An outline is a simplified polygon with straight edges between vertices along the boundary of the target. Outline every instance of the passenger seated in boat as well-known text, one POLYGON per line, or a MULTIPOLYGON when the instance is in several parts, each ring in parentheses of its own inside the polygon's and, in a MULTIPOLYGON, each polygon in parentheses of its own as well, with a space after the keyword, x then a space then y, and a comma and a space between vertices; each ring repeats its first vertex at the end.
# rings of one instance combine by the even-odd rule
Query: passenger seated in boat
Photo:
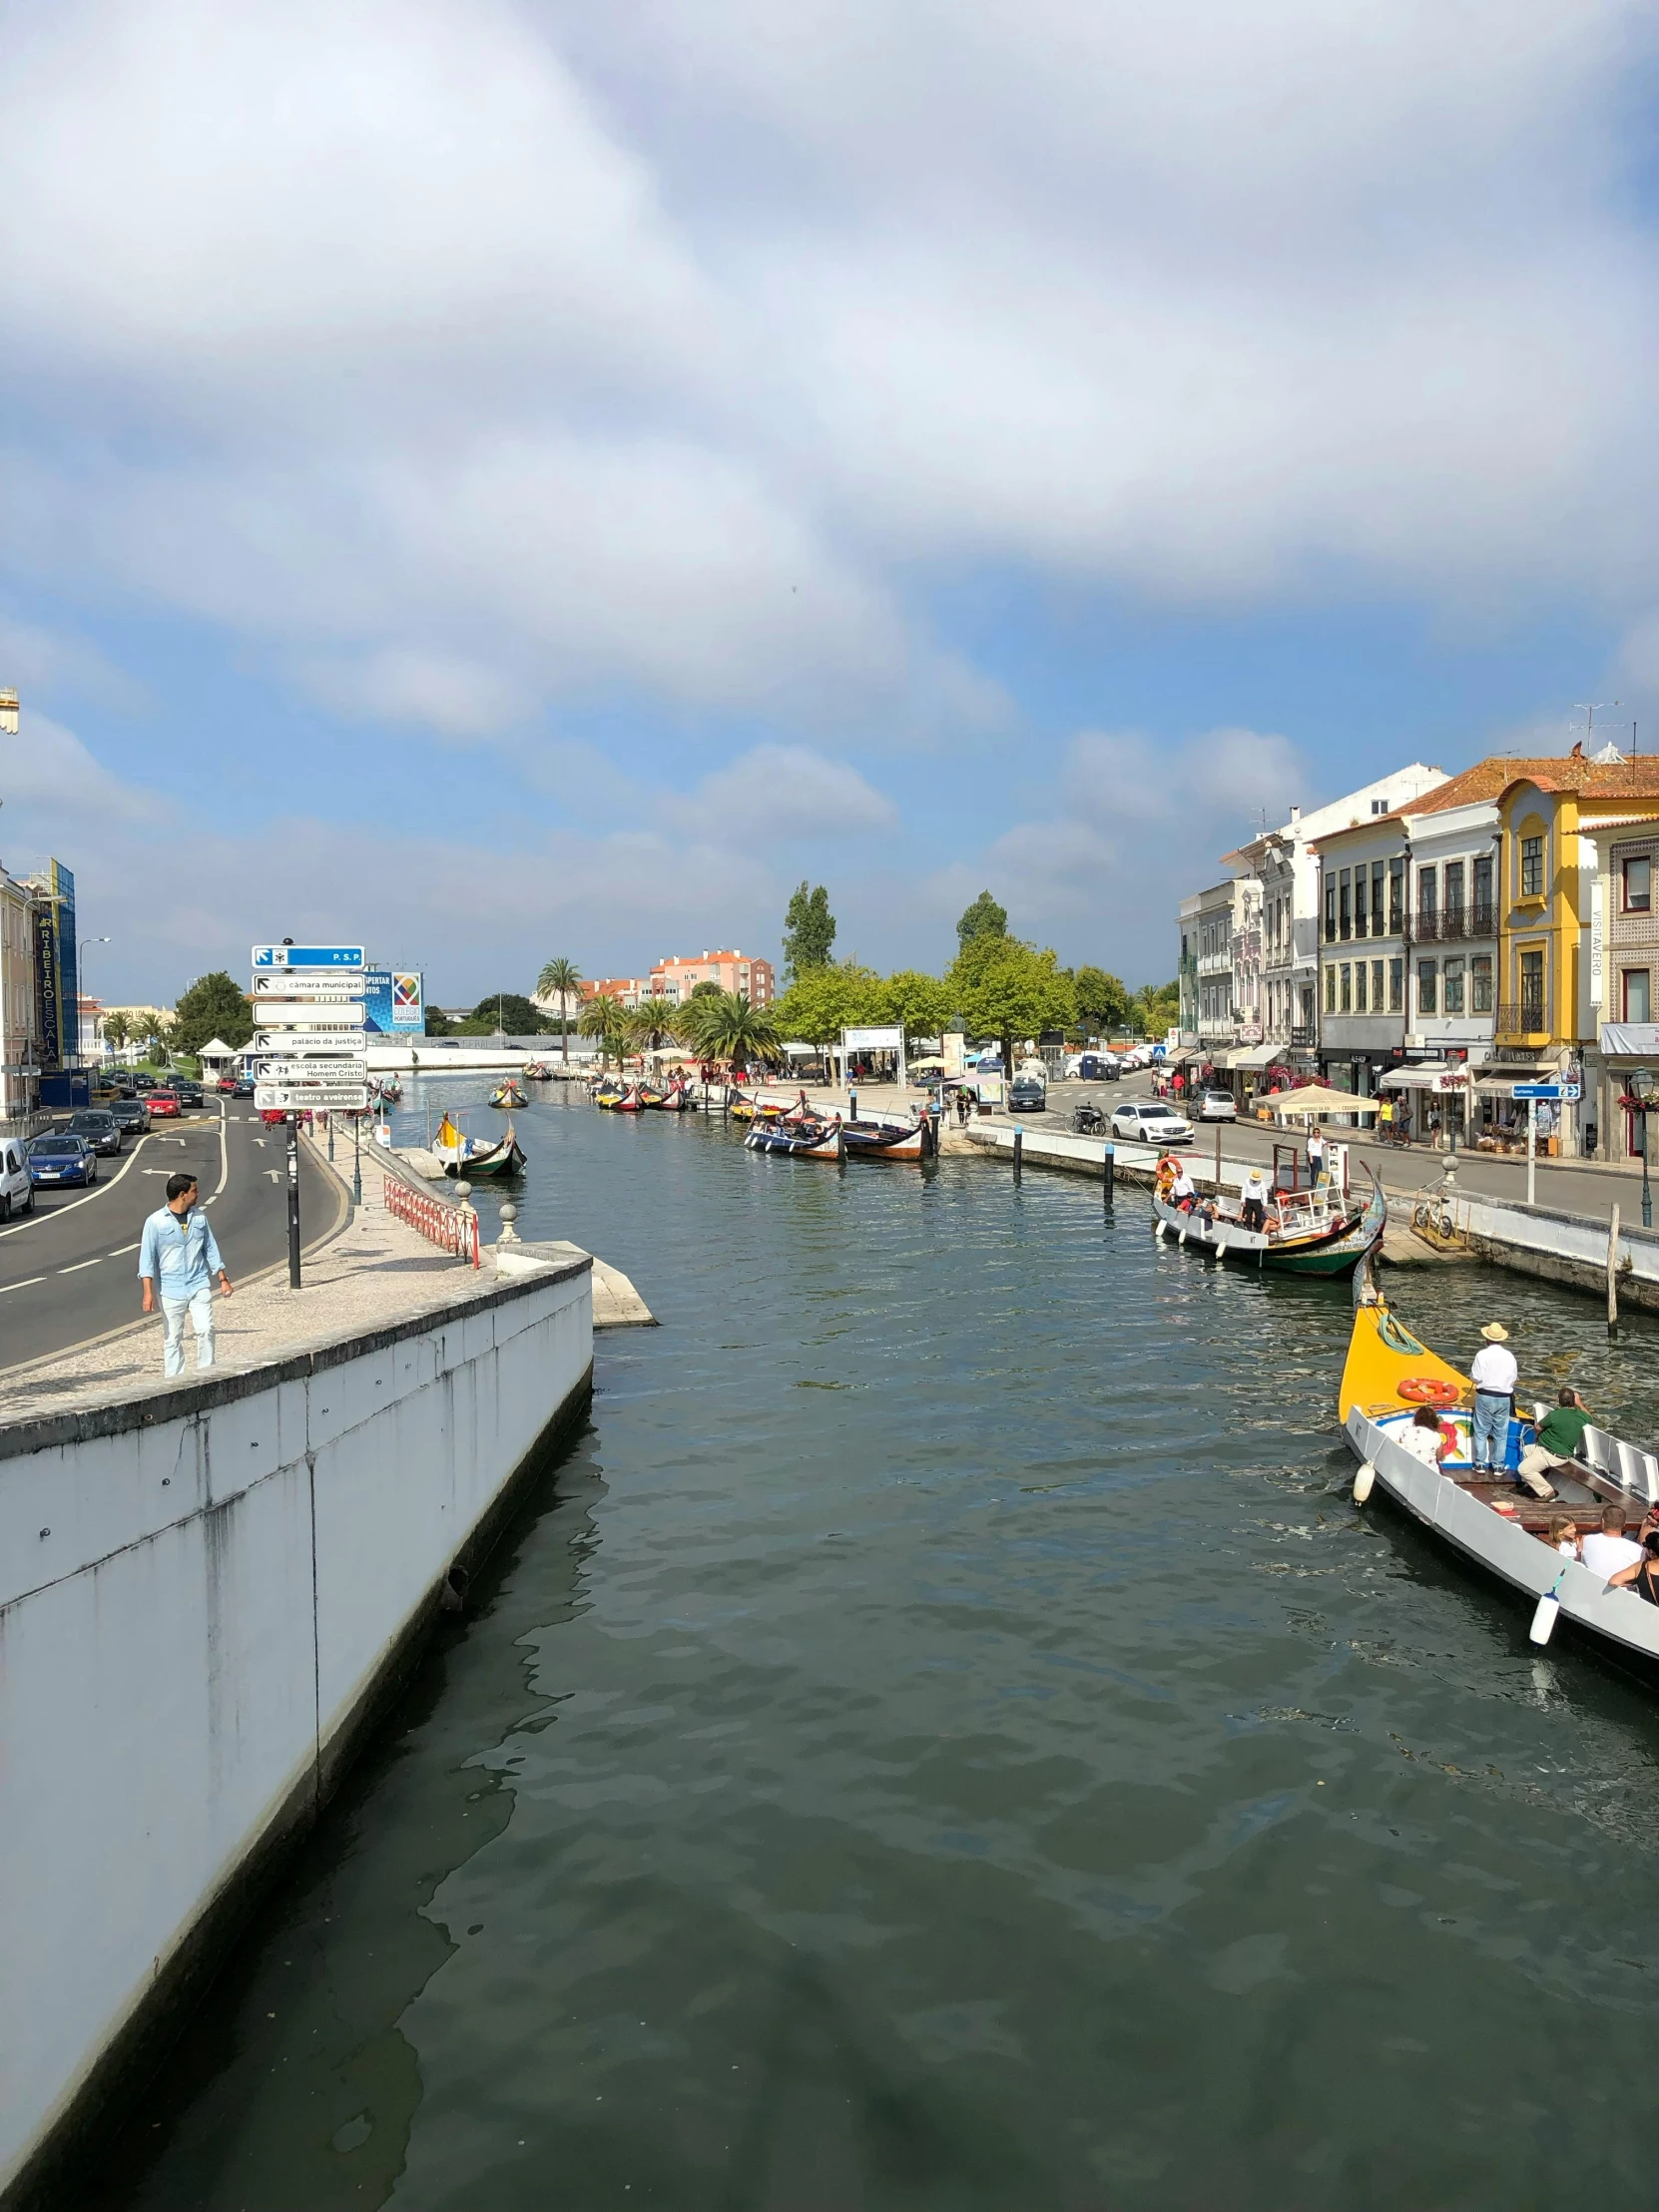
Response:
POLYGON ((1549 1542, 1563 1556, 1572 1559, 1579 1559, 1582 1555, 1575 1521, 1568 1514, 1558 1514, 1551 1519, 1549 1531, 1549 1542))
POLYGON ((1169 1202, 1181 1211, 1191 1213, 1198 1203, 1198 1192, 1190 1174, 1184 1165, 1179 1165, 1171 1187, 1169 1202))
POLYGON ((1602 1577, 1609 1587, 1625 1586, 1635 1581, 1647 1557, 1643 1543, 1631 1540, 1625 1533, 1626 1519, 1624 1506, 1611 1502, 1603 1508, 1601 1529, 1584 1536, 1581 1551, 1583 1563, 1594 1573, 1602 1577))
POLYGON ((1547 1414, 1538 1429, 1536 1441, 1523 1449, 1519 1462, 1519 1480, 1539 1498, 1552 1499, 1556 1494, 1546 1475, 1563 1468, 1578 1455, 1584 1430, 1592 1418, 1576 1390, 1565 1386, 1559 1392, 1557 1405, 1547 1414))
POLYGON ((1242 1190, 1242 1220, 1245 1230, 1259 1234, 1264 1233, 1266 1224, 1267 1184, 1259 1169, 1252 1168, 1247 1177, 1242 1190))
POLYGON ((1453 1439, 1446 1434, 1434 1409, 1425 1404, 1418 1407, 1411 1421, 1396 1434, 1399 1444, 1437 1472, 1441 1462, 1452 1448, 1453 1439))

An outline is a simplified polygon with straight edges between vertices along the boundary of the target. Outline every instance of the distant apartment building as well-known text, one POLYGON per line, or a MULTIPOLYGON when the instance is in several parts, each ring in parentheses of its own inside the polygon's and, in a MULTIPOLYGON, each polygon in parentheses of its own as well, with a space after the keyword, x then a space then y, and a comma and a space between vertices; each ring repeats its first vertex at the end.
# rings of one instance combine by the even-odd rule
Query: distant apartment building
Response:
MULTIPOLYGON (((601 996, 613 998, 626 1007, 638 1007, 644 997, 651 995, 650 979, 622 977, 583 979, 579 987, 583 1004, 601 996)), ((535 1002, 550 1011, 558 1009, 551 1002, 539 1000, 535 1002)))
POLYGON ((651 995, 682 1003, 699 984, 712 983, 725 991, 743 996, 756 1006, 771 1006, 776 995, 775 967, 768 960, 733 950, 704 951, 699 957, 676 956, 663 959, 652 969, 648 988, 651 995))

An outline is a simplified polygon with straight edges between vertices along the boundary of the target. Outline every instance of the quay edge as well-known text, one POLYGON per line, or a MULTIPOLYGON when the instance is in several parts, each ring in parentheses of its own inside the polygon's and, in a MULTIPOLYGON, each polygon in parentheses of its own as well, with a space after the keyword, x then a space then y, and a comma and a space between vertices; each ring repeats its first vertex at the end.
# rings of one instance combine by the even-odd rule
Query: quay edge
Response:
POLYGON ((453 1591, 452 1568, 472 1571, 587 1409, 592 1383, 592 1276, 589 1256, 566 1244, 519 1244, 510 1276, 463 1282, 440 1309, 331 1337, 281 1359, 123 1403, 87 1402, 0 1426, 0 1743, 8 1776, 8 1814, 0 1829, 0 1922, 9 1998, 0 2019, 0 2207, 17 2212, 72 2202, 76 2176, 151 2074, 251 1916, 400 1688, 453 1591))

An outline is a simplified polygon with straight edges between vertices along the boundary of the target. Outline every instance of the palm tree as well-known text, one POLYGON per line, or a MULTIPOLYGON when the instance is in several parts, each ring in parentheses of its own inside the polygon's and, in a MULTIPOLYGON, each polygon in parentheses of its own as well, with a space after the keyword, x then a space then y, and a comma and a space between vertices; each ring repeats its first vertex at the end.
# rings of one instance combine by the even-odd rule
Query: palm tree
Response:
POLYGON ((568 1069, 568 1007, 570 999, 578 993, 582 979, 579 967, 571 960, 562 956, 548 959, 537 978, 536 995, 544 1001, 556 996, 559 1004, 561 1031, 561 1054, 564 1064, 568 1069))
POLYGON ((625 1036, 627 1011, 614 996, 604 993, 596 993, 583 1008, 577 1023, 579 1033, 601 1039, 602 1071, 607 1068, 610 1053, 614 1050, 620 1055, 625 1036))
POLYGON ((779 1047, 779 1031, 770 1009, 753 1005, 743 993, 720 991, 694 996, 686 1005, 687 1023, 695 1049, 705 1058, 747 1063, 771 1056, 779 1047))

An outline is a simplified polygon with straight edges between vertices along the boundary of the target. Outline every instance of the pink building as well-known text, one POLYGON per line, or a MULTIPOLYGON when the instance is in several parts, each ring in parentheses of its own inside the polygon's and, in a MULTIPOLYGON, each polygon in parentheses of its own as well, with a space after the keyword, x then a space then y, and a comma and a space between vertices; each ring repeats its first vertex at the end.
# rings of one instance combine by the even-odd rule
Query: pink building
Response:
POLYGON ((757 1006, 771 1006, 776 994, 775 970, 769 961, 734 950, 705 951, 700 957, 668 957, 658 963, 651 972, 649 987, 651 995, 669 998, 677 1003, 689 998, 698 984, 710 981, 726 991, 740 994, 757 1006))

